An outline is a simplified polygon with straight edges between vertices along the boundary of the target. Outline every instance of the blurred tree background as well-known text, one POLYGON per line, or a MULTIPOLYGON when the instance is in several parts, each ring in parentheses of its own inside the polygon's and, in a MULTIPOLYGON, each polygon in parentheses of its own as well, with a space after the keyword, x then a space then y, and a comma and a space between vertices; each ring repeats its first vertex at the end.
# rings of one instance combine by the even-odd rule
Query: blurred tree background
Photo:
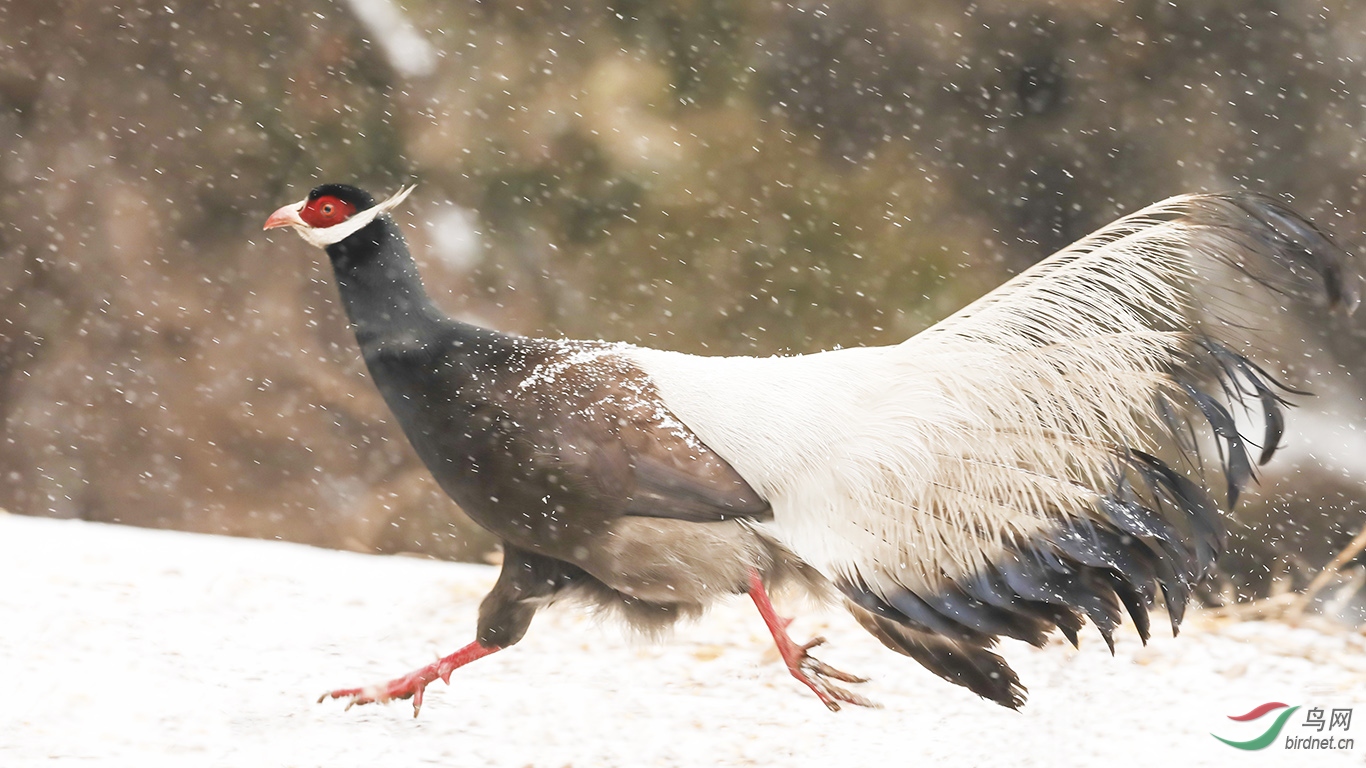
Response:
MULTIPOLYGON (((1282 195, 1349 242, 1366 242, 1366 3, 1287 0, 1054 0, 777 2, 706 0, 486 0, 359 0, 87 2, 0 0, 0 418, 0 505, 15 512, 304 541, 334 547, 478 559, 490 546, 428 479, 367 381, 322 256, 289 234, 262 236, 265 215, 324 180, 354 182, 382 194, 415 179, 420 188, 399 216, 438 303, 463 318, 522 333, 624 340, 692 352, 770 354, 899 341, 1113 217, 1174 193, 1244 187, 1282 195)), ((1354 331, 1326 339, 1333 355, 1304 370, 1322 396, 1294 414, 1305 427, 1263 479, 1263 495, 1241 510, 1226 590, 1255 595, 1272 588, 1271 574, 1312 572, 1361 527, 1366 465, 1360 398, 1361 346, 1354 331)))

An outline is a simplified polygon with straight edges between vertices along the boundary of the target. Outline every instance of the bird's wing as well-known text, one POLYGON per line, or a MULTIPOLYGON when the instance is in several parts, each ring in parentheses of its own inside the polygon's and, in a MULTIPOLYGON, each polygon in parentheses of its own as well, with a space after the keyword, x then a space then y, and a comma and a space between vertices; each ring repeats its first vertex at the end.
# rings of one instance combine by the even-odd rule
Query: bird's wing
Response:
POLYGON ((578 478, 601 484, 597 494, 619 514, 708 522, 732 519, 769 520, 773 515, 767 502, 727 463, 670 413, 645 375, 621 354, 628 345, 542 340, 535 361, 519 389, 540 393, 536 417, 548 421, 538 432, 543 436, 537 463, 562 468, 564 478, 578 478))
POLYGON ((773 534, 839 585, 853 603, 912 628, 984 645, 1003 634, 1038 643, 1053 625, 1074 636, 1078 615, 1088 615, 1108 638, 1124 604, 1146 636, 1147 610, 1161 587, 1175 624, 1190 591, 1220 549, 1224 530, 1216 497, 1231 505, 1253 473, 1248 444, 1260 441, 1262 462, 1270 458, 1281 436, 1284 388, 1256 361, 1255 350, 1287 315, 1285 295, 1356 305, 1358 279, 1346 255, 1308 222, 1266 197, 1243 194, 1179 196, 1130 215, 1054 255, 949 318, 898 346, 844 350, 792 358, 703 358, 646 350, 633 353, 674 413, 770 501, 774 510, 773 534), (1265 429, 1257 441, 1239 434, 1233 414, 1242 405, 1259 407, 1265 429))

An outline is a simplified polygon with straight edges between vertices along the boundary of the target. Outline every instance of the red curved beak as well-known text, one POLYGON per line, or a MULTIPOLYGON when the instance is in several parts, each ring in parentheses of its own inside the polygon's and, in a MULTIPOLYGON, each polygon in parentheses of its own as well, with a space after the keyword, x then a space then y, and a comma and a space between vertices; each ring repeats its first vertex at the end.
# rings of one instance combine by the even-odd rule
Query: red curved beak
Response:
POLYGON ((263 226, 263 230, 289 226, 306 226, 298 213, 307 201, 301 201, 296 203, 283 206, 270 215, 263 226))

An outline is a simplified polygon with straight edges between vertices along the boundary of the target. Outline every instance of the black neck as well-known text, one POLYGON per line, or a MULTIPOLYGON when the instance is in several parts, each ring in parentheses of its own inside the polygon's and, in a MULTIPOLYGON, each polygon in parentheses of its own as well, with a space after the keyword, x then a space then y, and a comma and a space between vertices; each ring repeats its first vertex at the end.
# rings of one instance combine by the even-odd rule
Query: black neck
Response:
POLYGON ((362 347, 371 341, 381 342, 394 337, 414 338, 434 329, 443 322, 443 316, 428 298, 415 264, 396 225, 386 217, 381 216, 364 228, 326 249, 333 265, 344 304, 362 347))

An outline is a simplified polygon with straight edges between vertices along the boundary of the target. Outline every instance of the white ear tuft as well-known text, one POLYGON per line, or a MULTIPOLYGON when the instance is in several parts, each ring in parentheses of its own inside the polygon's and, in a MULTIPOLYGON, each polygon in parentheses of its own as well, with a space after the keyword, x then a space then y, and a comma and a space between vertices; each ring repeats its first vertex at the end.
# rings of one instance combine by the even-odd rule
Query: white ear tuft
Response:
POLYGON ((399 191, 387 199, 374 206, 371 210, 377 211, 377 213, 387 213, 403 202, 411 193, 416 188, 416 184, 405 187, 401 187, 399 191))
POLYGON ((358 212, 345 221, 330 227, 322 228, 297 228, 298 232, 303 239, 316 247, 323 248, 341 241, 368 225, 379 216, 387 213, 404 201, 415 188, 415 184, 401 189, 393 195, 372 207, 358 212))

